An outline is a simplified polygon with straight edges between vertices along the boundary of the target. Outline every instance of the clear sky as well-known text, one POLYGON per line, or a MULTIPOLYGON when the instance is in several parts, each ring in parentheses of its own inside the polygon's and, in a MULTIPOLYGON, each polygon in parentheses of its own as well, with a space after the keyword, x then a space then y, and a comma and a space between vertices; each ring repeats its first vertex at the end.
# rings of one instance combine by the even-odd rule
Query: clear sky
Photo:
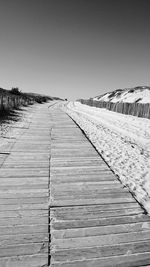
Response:
POLYGON ((86 98, 101 94, 105 92, 120 88, 131 87, 139 85, 150 85, 150 0, 0 0, 0 87, 8 89, 18 86, 22 91, 42 93, 55 96, 71 99, 86 98))

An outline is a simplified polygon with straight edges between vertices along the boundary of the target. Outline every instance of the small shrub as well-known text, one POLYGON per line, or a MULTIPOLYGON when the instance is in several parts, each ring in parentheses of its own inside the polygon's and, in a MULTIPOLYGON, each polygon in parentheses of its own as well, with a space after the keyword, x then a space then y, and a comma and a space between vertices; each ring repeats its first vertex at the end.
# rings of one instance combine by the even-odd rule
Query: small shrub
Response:
POLYGON ((20 91, 18 87, 13 87, 10 91, 11 94, 20 95, 21 93, 21 89, 20 91))

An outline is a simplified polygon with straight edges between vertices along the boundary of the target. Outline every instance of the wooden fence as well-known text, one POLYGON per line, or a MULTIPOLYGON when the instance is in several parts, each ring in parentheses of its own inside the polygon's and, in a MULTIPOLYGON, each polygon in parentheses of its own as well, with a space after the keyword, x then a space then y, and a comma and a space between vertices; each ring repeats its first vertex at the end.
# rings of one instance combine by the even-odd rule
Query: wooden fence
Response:
POLYGON ((145 118, 149 118, 150 120, 150 104, 136 103, 126 103, 122 102, 118 103, 108 102, 102 101, 98 101, 91 99, 86 100, 82 99, 81 99, 77 101, 87 105, 101 108, 105 108, 109 110, 125 114, 141 117, 145 118))
POLYGON ((31 104, 33 104, 35 102, 34 99, 21 96, 17 95, 9 95, 1 94, 0 97, 0 110, 3 111, 12 110, 10 109, 18 108, 18 107, 23 105, 25 106, 31 104))

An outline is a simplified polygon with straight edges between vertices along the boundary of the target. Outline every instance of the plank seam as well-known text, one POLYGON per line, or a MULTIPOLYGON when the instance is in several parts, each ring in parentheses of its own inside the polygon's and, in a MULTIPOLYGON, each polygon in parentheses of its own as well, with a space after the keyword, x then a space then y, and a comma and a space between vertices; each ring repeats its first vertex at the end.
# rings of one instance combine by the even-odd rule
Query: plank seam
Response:
MULTIPOLYGON (((51 230, 50 217, 51 215, 50 206, 48 206, 48 210, 49 208, 48 213, 48 234, 49 238, 48 245, 48 266, 50 266, 51 260, 50 246, 51 242, 51 230)), ((50 147, 49 162, 49 172, 48 183, 49 197, 48 202, 50 199, 50 189, 51 183, 50 179, 51 163, 51 145, 50 147)), ((51 144, 52 131, 52 127, 50 130, 50 142, 51 144)))

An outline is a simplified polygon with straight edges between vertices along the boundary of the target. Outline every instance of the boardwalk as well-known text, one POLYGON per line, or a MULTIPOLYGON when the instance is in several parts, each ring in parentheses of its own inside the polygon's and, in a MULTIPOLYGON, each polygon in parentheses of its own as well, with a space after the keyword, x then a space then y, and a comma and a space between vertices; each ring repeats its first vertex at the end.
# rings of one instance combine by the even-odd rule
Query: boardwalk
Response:
POLYGON ((148 266, 150 262, 150 218, 144 214, 141 208, 128 191, 124 188, 75 123, 62 111, 49 106, 50 104, 32 106, 28 109, 31 115, 24 125, 16 124, 15 136, 9 136, 9 142, 1 148, 0 161, 1 166, 0 175, 0 263, 0 267, 45 267, 49 265, 53 267, 79 267, 124 266, 148 266))

